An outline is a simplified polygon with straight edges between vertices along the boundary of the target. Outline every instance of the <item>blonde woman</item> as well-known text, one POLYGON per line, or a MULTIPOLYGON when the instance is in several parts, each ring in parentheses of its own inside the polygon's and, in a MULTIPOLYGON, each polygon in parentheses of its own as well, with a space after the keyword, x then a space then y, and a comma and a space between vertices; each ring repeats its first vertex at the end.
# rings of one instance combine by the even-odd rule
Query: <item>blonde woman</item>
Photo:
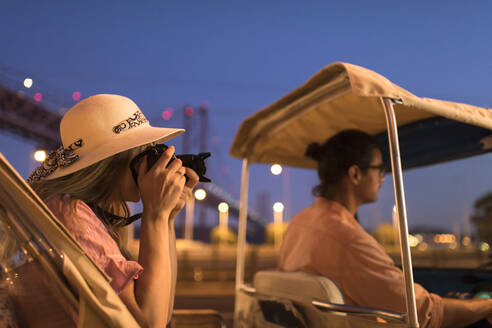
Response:
POLYGON ((40 167, 34 170, 28 180, 33 188, 99 267, 111 277, 111 284, 141 326, 152 327, 164 327, 170 320, 172 313, 176 272, 175 238, 173 220, 184 206, 186 198, 198 182, 198 175, 192 170, 182 166, 181 161, 174 157, 174 147, 170 146, 152 167, 148 168, 145 157, 136 162, 131 160, 150 146, 166 141, 185 131, 184 130, 152 127, 135 103, 126 97, 114 95, 96 95, 81 101, 65 114, 60 124, 60 130, 63 146, 50 154, 40 167), (136 202, 140 200, 143 205, 138 262, 125 259, 119 248, 116 228, 127 223, 129 215, 127 201, 136 202))

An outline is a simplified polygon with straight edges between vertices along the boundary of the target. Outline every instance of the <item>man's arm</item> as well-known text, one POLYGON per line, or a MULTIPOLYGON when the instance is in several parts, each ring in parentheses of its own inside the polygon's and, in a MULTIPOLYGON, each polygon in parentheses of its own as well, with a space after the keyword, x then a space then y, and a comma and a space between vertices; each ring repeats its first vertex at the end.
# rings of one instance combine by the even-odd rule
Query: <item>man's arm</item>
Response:
POLYGON ((492 300, 488 299, 475 299, 467 300, 446 298, 442 298, 443 304, 443 318, 442 327, 445 328, 464 327, 475 322, 492 315, 492 300))

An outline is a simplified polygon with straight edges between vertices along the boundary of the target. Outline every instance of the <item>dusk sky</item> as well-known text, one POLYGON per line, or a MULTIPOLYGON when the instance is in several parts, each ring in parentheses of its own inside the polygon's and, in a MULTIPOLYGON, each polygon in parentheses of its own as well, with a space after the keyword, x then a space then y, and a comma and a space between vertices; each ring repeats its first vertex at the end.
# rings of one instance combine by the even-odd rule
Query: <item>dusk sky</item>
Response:
MULTIPOLYGON (((0 5, 0 83, 31 96, 36 92, 44 93, 42 104, 53 110, 62 112, 73 105, 72 92, 78 91, 85 97, 100 93, 114 93, 131 97, 155 126, 182 127, 181 110, 184 105, 199 106, 204 100, 209 103, 210 174, 216 183, 235 196, 239 197, 241 161, 229 157, 229 149, 235 133, 243 119, 279 98, 306 80, 324 66, 336 61, 348 62, 374 70, 416 95, 468 103, 486 107, 492 107, 492 32, 490 16, 492 5, 490 1, 274 1, 11 1, 1 0, 0 5), (174 117, 167 122, 160 118, 161 112, 169 107, 174 108, 174 117), (33 87, 27 91, 22 84, 25 77, 33 78, 33 87)), ((410 226, 423 224, 451 230, 473 211, 473 200, 492 189, 492 154, 467 160, 406 172, 405 181, 410 226)), ((270 201, 289 201, 288 218, 312 202, 311 189, 317 182, 316 172, 289 168, 287 176, 272 177, 266 165, 253 165, 251 174, 250 206, 255 207, 257 194, 268 192, 270 201)), ((35 164, 31 159, 36 143, 0 131, 0 151, 25 178, 35 164)), ((359 214, 363 227, 372 228, 382 221, 390 221, 394 199, 391 179, 387 178, 381 191, 379 202, 362 208, 359 214)), ((191 139, 197 142, 199 124, 195 120, 191 139)), ((182 136, 172 140, 180 152, 182 136)))

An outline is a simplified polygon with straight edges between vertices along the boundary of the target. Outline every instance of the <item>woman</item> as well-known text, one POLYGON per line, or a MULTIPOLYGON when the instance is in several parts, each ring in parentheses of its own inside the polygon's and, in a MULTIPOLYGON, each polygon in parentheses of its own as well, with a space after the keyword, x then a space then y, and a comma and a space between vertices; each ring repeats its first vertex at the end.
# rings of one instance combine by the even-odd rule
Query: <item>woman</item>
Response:
POLYGON ((66 226, 95 263, 111 277, 111 284, 141 326, 163 327, 169 322, 172 312, 176 274, 175 238, 173 220, 184 206, 185 200, 198 181, 198 176, 191 169, 183 167, 181 161, 173 157, 175 148, 171 145, 150 169, 145 158, 135 164, 136 180, 132 174, 130 164, 132 159, 151 145, 169 140, 185 130, 152 127, 135 103, 127 98, 115 95, 96 95, 81 101, 65 114, 60 124, 60 131, 63 147, 52 153, 29 177, 28 182, 58 218, 66 226), (123 257, 118 246, 117 227, 122 226, 130 214, 126 201, 136 202, 141 200, 143 205, 138 262, 128 260, 123 257))

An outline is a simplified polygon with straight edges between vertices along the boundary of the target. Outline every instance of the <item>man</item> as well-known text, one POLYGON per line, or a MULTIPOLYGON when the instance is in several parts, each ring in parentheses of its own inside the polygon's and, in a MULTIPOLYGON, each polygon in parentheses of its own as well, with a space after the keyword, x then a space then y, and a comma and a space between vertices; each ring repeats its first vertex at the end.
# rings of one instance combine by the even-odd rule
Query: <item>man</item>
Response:
MULTIPOLYGON (((346 303, 352 305, 375 307, 400 312, 406 312, 404 293, 403 273, 395 265, 382 246, 361 227, 354 217, 362 204, 375 202, 384 177, 385 169, 380 150, 375 139, 362 131, 345 130, 330 138, 324 145, 311 144, 306 151, 306 155, 318 161, 318 172, 321 182, 312 192, 317 197, 314 203, 297 214, 290 223, 283 240, 280 252, 279 269, 283 271, 302 271, 327 277, 334 281, 341 290, 346 303)), ((492 315, 492 300, 481 299, 465 300, 443 298, 426 290, 418 284, 414 284, 419 322, 421 327, 463 327, 484 318, 492 315)))

